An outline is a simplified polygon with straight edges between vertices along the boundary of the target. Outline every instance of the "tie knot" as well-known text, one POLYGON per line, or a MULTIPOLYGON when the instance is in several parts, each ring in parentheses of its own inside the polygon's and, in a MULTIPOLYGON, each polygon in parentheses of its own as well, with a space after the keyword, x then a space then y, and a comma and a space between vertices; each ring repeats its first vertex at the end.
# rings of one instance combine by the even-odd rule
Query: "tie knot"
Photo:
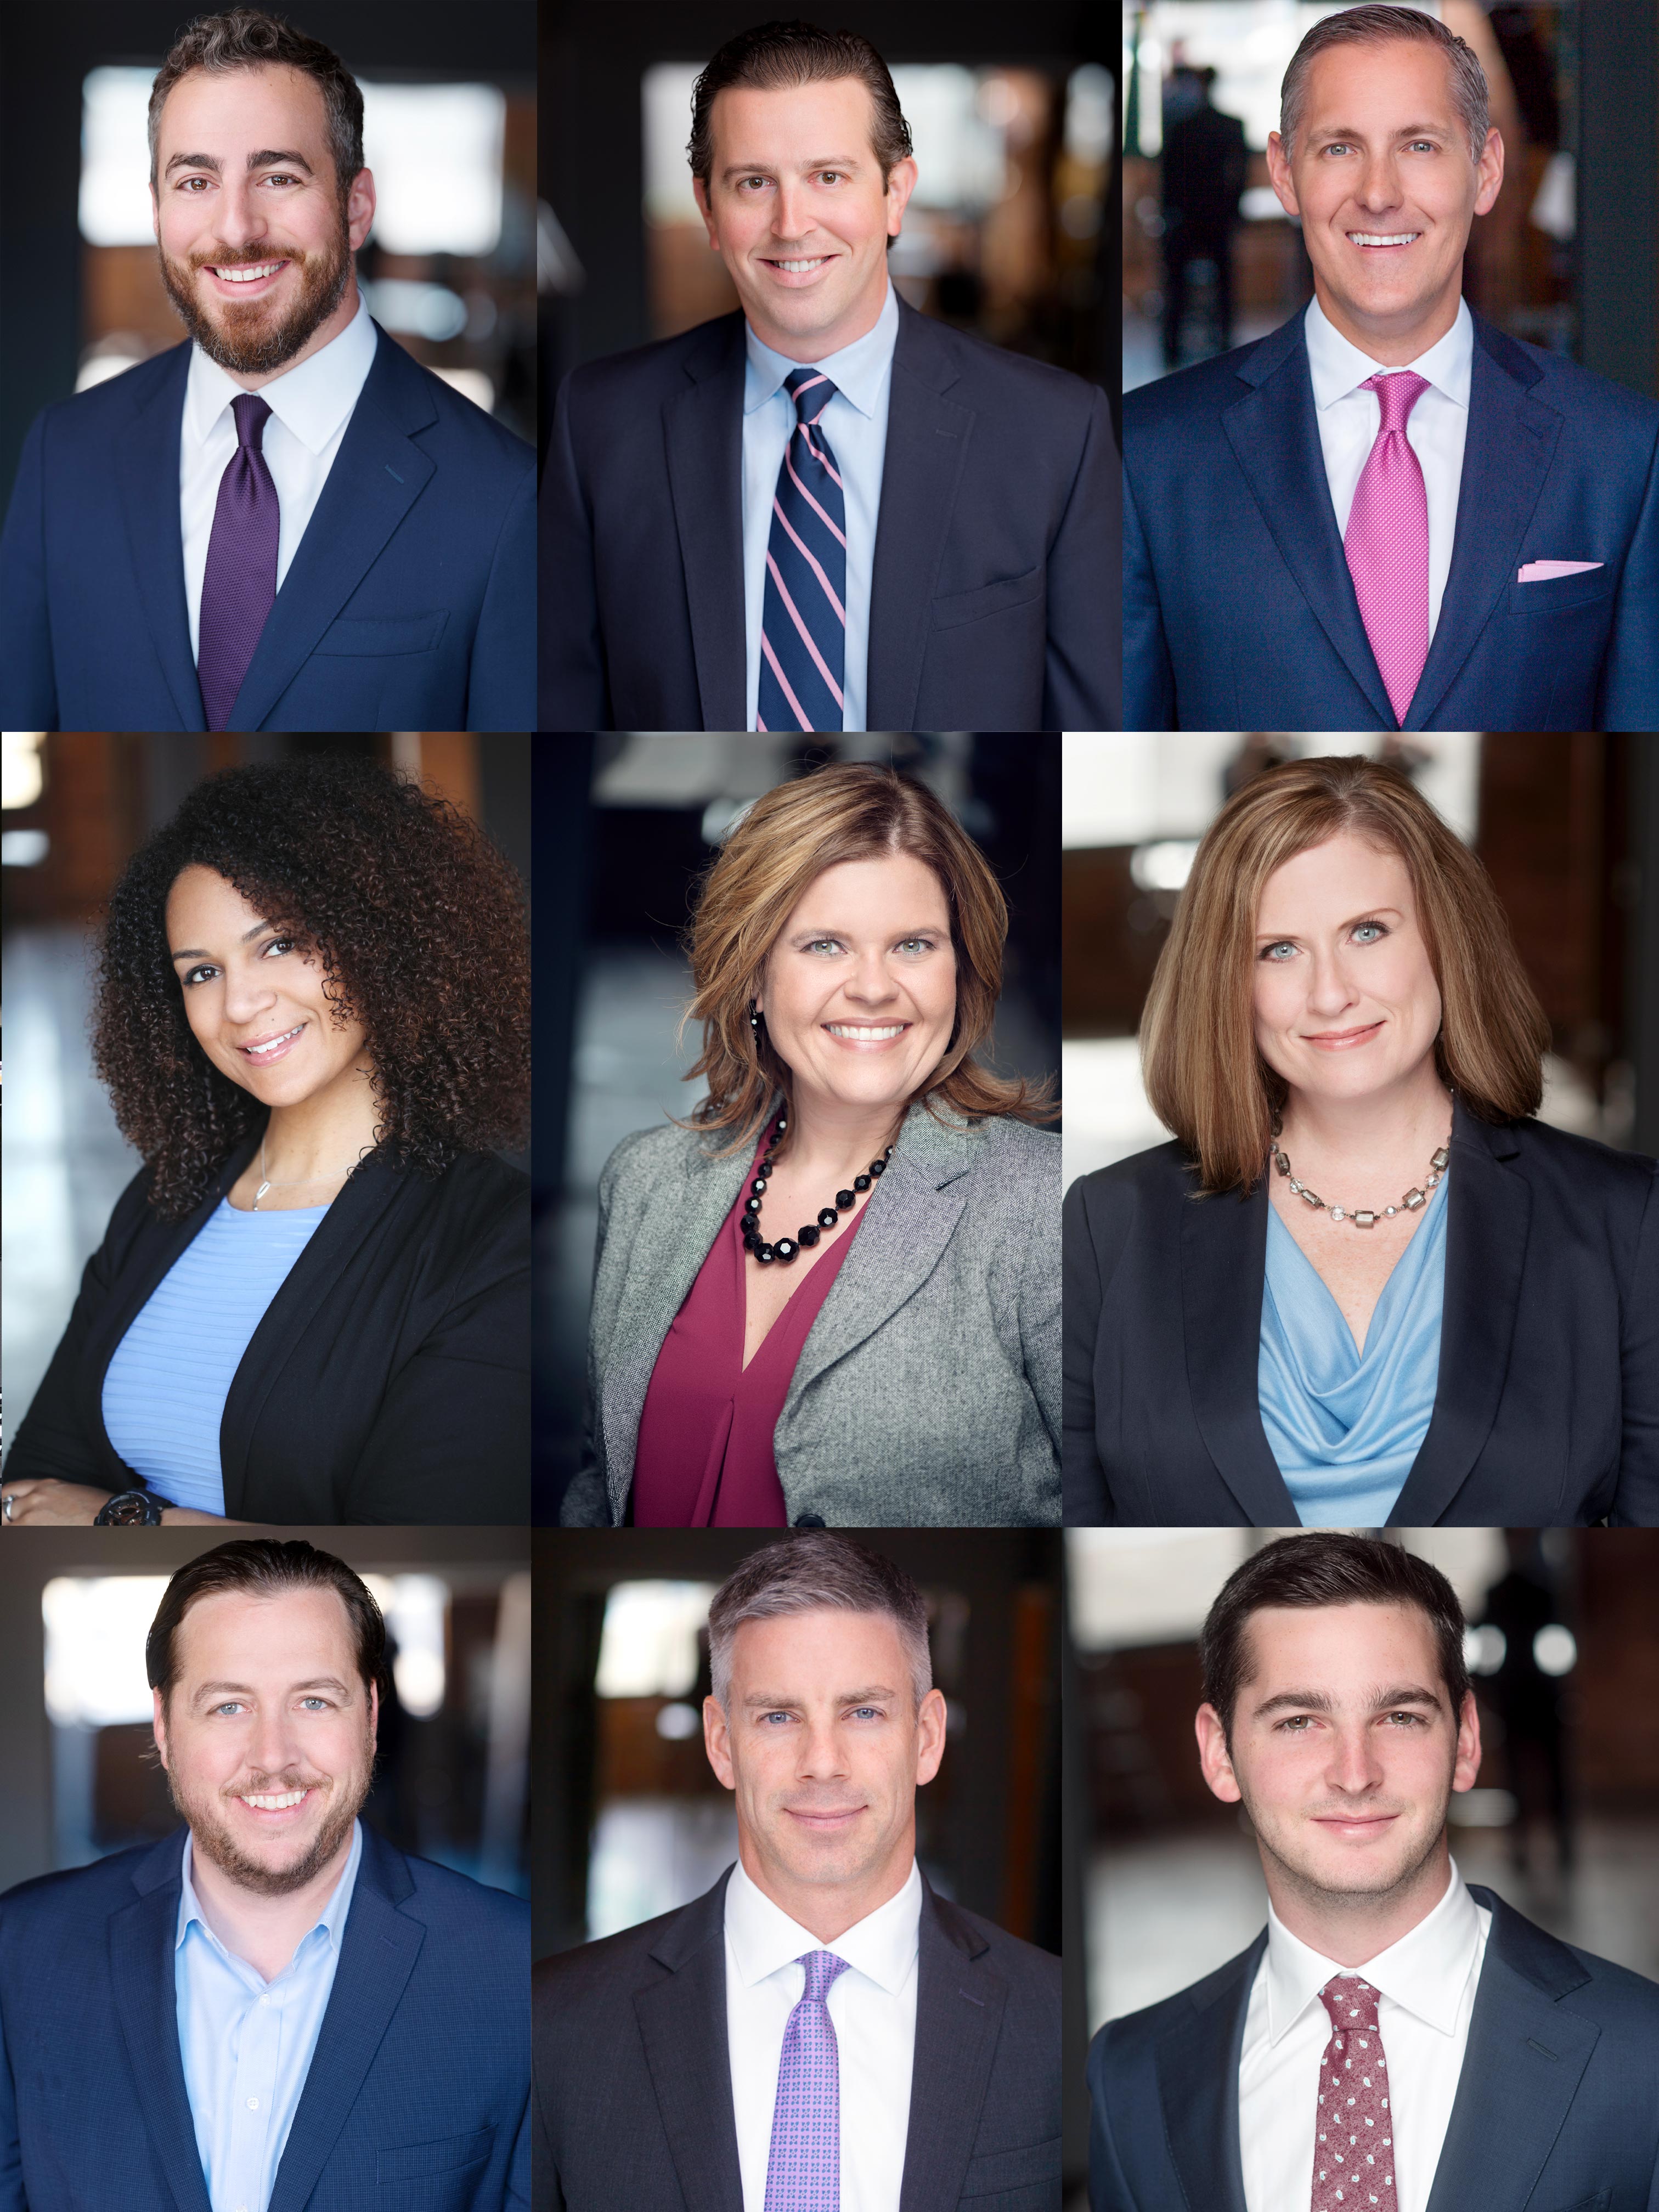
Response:
POLYGON ((828 1949, 819 1949, 803 1955, 797 1962, 803 1966, 805 1978, 802 2001, 814 2002, 823 2001, 835 1980, 846 1969, 847 1962, 828 1949))
POLYGON ((1381 410, 1380 434, 1405 430, 1408 416, 1418 398, 1428 387, 1428 380, 1413 372, 1401 371, 1373 375, 1361 387, 1376 392, 1381 410))
POLYGON ((1356 1974, 1334 1977, 1318 1992, 1334 2027, 1339 2034, 1352 2030, 1361 2033, 1378 2032, 1378 1993, 1375 1988, 1356 1974))
POLYGON ((272 410, 261 397, 253 393, 243 393, 232 401, 232 405, 240 447, 257 451, 262 450, 263 428, 272 410))
POLYGON ((810 426, 817 423, 836 392, 836 387, 821 371, 808 368, 800 368, 791 373, 785 381, 785 386, 794 401, 799 423, 810 426))

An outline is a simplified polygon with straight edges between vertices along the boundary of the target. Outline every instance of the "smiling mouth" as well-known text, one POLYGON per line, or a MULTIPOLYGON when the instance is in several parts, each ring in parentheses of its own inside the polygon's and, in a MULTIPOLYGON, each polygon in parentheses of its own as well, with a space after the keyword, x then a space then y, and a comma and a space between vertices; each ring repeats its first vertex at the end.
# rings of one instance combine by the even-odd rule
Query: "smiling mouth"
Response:
POLYGON ((786 1808, 790 1816, 811 1827, 830 1829, 843 1826, 866 1809, 861 1805, 826 1812, 817 1812, 797 1808, 786 1808))
POLYGON ((267 1064, 283 1056, 307 1024, 302 1023, 279 1035, 256 1043, 239 1046, 238 1050, 253 1064, 267 1064))
POLYGON ((796 276, 812 275, 836 257, 826 255, 816 257, 781 258, 777 257, 761 257, 763 264, 784 274, 796 276))
POLYGON ((1351 243, 1364 248, 1393 250, 1400 249, 1414 242, 1423 234, 1419 232, 1382 234, 1350 231, 1346 234, 1351 243))
POLYGON ((1367 1041, 1377 1032, 1382 1024, 1380 1020, 1372 1024, 1336 1032, 1307 1033, 1302 1041, 1329 1050, 1346 1048, 1367 1041))
POLYGON ((1380 1830, 1391 1823, 1398 1815, 1395 1814, 1372 1815, 1350 1816, 1329 1815, 1315 1817, 1316 1825, 1357 1832, 1368 1832, 1380 1830))
POLYGON ((891 1043, 904 1035, 911 1025, 908 1022, 881 1024, 867 1024, 834 1023, 823 1024, 826 1033, 842 1043, 859 1048, 881 1047, 891 1043))
POLYGON ((280 1792, 238 1793, 238 1802, 263 1819, 284 1816, 297 1810, 313 1792, 314 1785, 307 1785, 303 1788, 280 1792))
POLYGON ((202 264, 206 274, 212 277, 230 294, 257 294, 275 282, 289 264, 288 256, 256 263, 219 264, 202 264))

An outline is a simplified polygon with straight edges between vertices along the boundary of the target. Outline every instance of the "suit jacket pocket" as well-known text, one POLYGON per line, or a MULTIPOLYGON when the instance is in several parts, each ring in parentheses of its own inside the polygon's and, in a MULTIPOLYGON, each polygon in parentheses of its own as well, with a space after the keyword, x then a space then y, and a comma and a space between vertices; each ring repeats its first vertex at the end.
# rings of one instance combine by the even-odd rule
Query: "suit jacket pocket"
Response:
POLYGON ((1050 2201, 1045 2185, 1049 2185, 1057 2212, 1061 2168, 1061 2140, 1057 2136, 1041 2142, 973 2158, 968 2166, 962 2187, 961 2200, 995 2199, 1012 2191, 1030 2192, 1019 2202, 1035 2206, 1050 2201))
POLYGON ((1620 571, 1611 562, 1597 568, 1563 576, 1521 584, 1512 576, 1508 586, 1508 605, 1510 611, 1531 617, 1589 605, 1613 597, 1620 571))
POLYGON ((1603 2189, 1586 2197, 1576 2199, 1569 2205, 1557 2207, 1540 2208, 1540 2212, 1610 2212, 1613 2197, 1610 2189, 1603 2189))
POLYGON ((489 2157, 495 2133, 491 2126, 467 2133, 425 2142, 379 2150, 377 2162, 377 2182, 382 2185, 418 2179, 481 2162, 489 2157))
POLYGON ((934 628, 954 628, 1028 604, 1043 595, 1046 579, 1045 565, 1041 564, 1022 575, 996 581, 969 591, 938 596, 932 601, 934 628))
POLYGON ((437 645, 447 621, 447 613, 440 611, 401 619, 380 620, 343 618, 334 621, 314 649, 319 655, 385 656, 427 653, 437 645))

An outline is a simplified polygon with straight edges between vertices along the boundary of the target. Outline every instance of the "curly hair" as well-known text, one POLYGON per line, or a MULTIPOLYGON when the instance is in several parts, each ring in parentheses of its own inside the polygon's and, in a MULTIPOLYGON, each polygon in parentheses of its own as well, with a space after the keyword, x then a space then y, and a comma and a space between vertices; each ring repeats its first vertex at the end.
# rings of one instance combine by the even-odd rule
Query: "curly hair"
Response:
POLYGON ((100 951, 92 1028, 93 1057, 123 1133, 150 1166, 149 1202, 164 1218, 182 1219, 201 1202, 223 1162, 265 1113, 258 1100, 211 1065, 192 1036, 169 955, 165 915, 169 890, 185 868, 205 866, 317 957, 337 1024, 359 1021, 374 1072, 376 1158, 433 1177, 460 1153, 523 1142, 530 1088, 530 956, 521 888, 514 872, 479 830, 447 801, 359 755, 318 754, 289 763, 235 767, 204 781, 129 862, 109 902, 100 951))

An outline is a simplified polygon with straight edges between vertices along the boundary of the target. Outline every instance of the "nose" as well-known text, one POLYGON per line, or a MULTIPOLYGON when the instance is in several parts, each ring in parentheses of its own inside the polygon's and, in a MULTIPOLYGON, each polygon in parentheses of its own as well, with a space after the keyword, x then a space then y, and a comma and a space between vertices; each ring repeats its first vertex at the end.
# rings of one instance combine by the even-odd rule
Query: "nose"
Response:
POLYGON ((1381 1783, 1382 1771, 1370 1732, 1362 1725, 1338 1730, 1325 1774, 1326 1784, 1334 1792, 1345 1797, 1362 1798, 1381 1783))
POLYGON ((1312 957, 1312 972, 1307 1002, 1307 1013, 1319 1020, 1331 1019, 1345 1012, 1355 1003, 1358 995, 1346 973, 1345 964, 1339 951, 1315 951, 1312 957))
POLYGON ((281 1705, 258 1708, 252 1719, 245 1748, 247 1765, 261 1776, 278 1776, 292 1766, 301 1765, 289 1713, 281 1705))
POLYGON ((248 1026, 275 1006, 276 994, 263 978, 257 966, 238 966, 228 970, 225 988, 224 1010, 227 1022, 240 1030, 248 1026))
POLYGON ((800 179, 781 177, 772 228, 775 237, 781 242, 797 243, 804 240, 811 225, 811 216, 805 210, 805 186, 800 179))
POLYGON ((884 953, 872 948, 857 956, 855 966, 844 988, 846 995, 863 1006, 872 1006, 882 1005, 896 998, 896 988, 887 969, 884 953))
POLYGON ((262 241, 268 229, 265 209, 251 179, 227 174, 221 181, 219 204, 215 226, 216 234, 227 247, 240 252, 262 241))
POLYGON ((828 1717, 808 1719, 804 1729, 798 1763, 798 1771, 803 1779, 823 1780, 836 1778, 848 1771, 836 1731, 828 1717))
POLYGON ((1383 214, 1400 206, 1402 197, 1396 163, 1391 153, 1379 153, 1367 157, 1354 193, 1355 202, 1370 214, 1383 214))

